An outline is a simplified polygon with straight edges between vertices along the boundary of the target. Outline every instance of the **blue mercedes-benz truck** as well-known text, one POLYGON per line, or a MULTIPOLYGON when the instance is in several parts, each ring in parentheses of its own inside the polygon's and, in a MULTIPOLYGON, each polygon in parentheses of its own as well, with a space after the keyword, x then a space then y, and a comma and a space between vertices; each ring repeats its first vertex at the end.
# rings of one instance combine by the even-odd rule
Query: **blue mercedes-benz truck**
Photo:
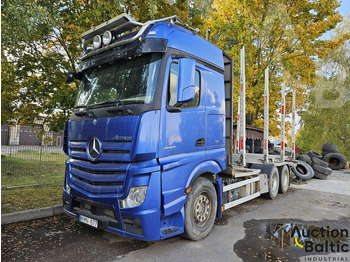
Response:
POLYGON ((176 16, 140 24, 125 13, 117 17, 90 30, 83 34, 84 44, 79 71, 67 74, 67 84, 75 79, 81 80, 73 115, 65 125, 63 150, 68 155, 64 179, 63 206, 65 213, 92 227, 139 240, 157 240, 181 234, 194 241, 203 238, 210 232, 216 217, 221 217, 222 211, 264 194, 270 198, 275 198, 279 190, 286 193, 289 183, 289 169, 291 162, 267 159, 263 160, 256 156, 247 157, 245 166, 239 166, 241 154, 233 155, 232 104, 232 90, 233 66, 232 59, 216 46, 195 34, 196 30, 188 30, 177 25, 176 16))

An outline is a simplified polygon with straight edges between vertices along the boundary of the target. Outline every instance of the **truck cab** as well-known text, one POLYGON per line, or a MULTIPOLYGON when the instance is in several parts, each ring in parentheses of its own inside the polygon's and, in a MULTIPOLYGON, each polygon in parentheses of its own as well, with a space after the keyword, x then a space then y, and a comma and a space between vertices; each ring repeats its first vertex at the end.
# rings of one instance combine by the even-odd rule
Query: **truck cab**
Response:
MULTIPOLYGON (((77 79, 81 80, 73 115, 65 125, 64 150, 68 156, 64 181, 63 202, 65 213, 96 228, 103 229, 116 234, 142 240, 158 240, 186 232, 185 225, 186 216, 185 207, 189 195, 193 189, 195 181, 202 177, 210 187, 211 195, 205 192, 192 201, 198 210, 190 221, 200 228, 211 228, 217 212, 216 174, 226 169, 226 137, 225 124, 226 120, 225 101, 224 58, 232 70, 232 63, 219 48, 188 30, 175 24, 175 17, 140 24, 124 13, 123 14, 83 34, 84 48, 78 72, 67 75, 68 82, 77 79)), ((201 238, 201 234, 189 238, 201 238)))
MULTIPOLYGON (((77 79, 81 81, 73 114, 65 125, 63 150, 67 155, 63 192, 63 204, 64 212, 85 224, 123 236, 146 241, 162 239, 181 234, 192 240, 202 239, 209 234, 216 217, 220 218, 223 211, 261 196, 273 199, 280 193, 286 193, 289 185, 290 168, 293 164, 293 155, 287 157, 282 147, 280 156, 268 155, 268 73, 265 87, 264 154, 246 153, 245 120, 244 47, 241 52, 240 116, 234 151, 233 144, 233 84, 233 63, 231 58, 216 46, 197 35, 197 30, 185 26, 188 30, 176 24, 184 25, 175 16, 140 24, 125 13, 82 34, 84 44, 79 71, 67 74, 67 83, 77 79)), ((284 114, 282 120, 282 141, 284 141, 284 114)), ((284 87, 282 93, 284 102, 284 87)))

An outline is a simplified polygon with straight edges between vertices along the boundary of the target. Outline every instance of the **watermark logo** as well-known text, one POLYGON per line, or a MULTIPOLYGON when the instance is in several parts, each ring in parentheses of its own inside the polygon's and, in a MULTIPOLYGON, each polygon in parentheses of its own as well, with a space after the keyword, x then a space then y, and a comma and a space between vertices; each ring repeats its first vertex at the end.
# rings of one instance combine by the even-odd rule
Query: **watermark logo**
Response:
POLYGON ((326 228, 313 226, 314 227, 304 227, 297 225, 292 228, 291 237, 294 237, 295 243, 299 248, 304 248, 305 252, 349 252, 349 245, 345 241, 349 234, 348 229, 330 229, 329 225, 326 228))

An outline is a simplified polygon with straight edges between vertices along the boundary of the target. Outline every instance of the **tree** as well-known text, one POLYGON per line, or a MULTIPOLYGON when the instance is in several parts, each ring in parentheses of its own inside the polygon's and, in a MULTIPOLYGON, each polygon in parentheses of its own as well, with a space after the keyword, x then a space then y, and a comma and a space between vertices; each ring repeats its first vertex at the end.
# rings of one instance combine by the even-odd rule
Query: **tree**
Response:
MULTIPOLYGON (((311 0, 303 0, 299 1, 287 0, 274 1, 270 0, 247 0, 243 1, 237 0, 228 1, 222 0, 215 0, 213 4, 213 10, 207 24, 212 30, 212 41, 234 58, 235 64, 234 75, 239 76, 239 51, 244 45, 246 52, 246 121, 248 125, 263 127, 263 108, 264 70, 269 66, 270 78, 270 123, 271 135, 276 135, 280 133, 279 126, 279 119, 282 81, 286 81, 287 90, 286 101, 286 113, 291 111, 292 90, 296 90, 297 97, 296 106, 300 110, 307 100, 307 95, 311 86, 315 85, 315 74, 317 67, 317 59, 322 58, 328 51, 337 49, 347 37, 330 40, 321 40, 320 37, 326 32, 332 29, 341 21, 342 17, 335 9, 340 5, 338 1, 334 0, 315 1, 311 0)), ((238 102, 239 90, 239 77, 235 77, 234 86, 234 95, 238 102)), ((237 105, 234 105, 234 111, 237 112, 237 105)))
POLYGON ((164 17, 176 14, 185 22, 189 22, 187 1, 182 0, 173 2, 166 1, 140 0, 131 1, 115 0, 82 1, 70 0, 55 1, 31 0, 22 1, 16 0, 10 0, 2 2, 2 66, 1 70, 2 78, 2 123, 33 124, 41 115, 45 115, 44 121, 52 131, 62 130, 64 122, 67 121, 74 103, 77 90, 77 82, 69 85, 65 84, 65 74, 70 71, 76 71, 79 62, 82 40, 80 34, 124 12, 128 11, 137 19, 143 22, 147 20, 164 17))
MULTIPOLYGON (((328 53, 320 63, 320 69, 318 73, 317 83, 310 93, 310 102, 306 110, 302 115, 302 127, 296 143, 305 151, 312 149, 319 152, 323 143, 334 143, 338 145, 338 151, 346 155, 350 160, 350 40, 348 40, 336 50, 328 53)), ((332 37, 333 41, 350 35, 350 15, 348 15, 340 25, 336 28, 335 33, 332 37)))

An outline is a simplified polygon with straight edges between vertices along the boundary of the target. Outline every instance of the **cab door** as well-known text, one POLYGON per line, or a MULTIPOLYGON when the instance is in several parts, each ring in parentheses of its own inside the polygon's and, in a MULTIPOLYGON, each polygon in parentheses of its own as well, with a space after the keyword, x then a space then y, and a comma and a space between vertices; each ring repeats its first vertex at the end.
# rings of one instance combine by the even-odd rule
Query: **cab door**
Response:
POLYGON ((196 166, 205 161, 206 129, 205 93, 200 65, 195 62, 195 95, 192 101, 179 105, 177 102, 177 96, 180 77, 180 59, 173 59, 170 57, 167 64, 165 76, 161 113, 159 153, 159 162, 162 167, 162 204, 165 216, 173 214, 182 218, 182 211, 186 198, 184 191, 189 176, 196 166))
POLYGON ((179 69, 180 63, 179 59, 171 59, 168 64, 167 83, 164 90, 166 93, 162 112, 161 129, 160 158, 168 156, 173 156, 181 154, 195 155, 199 157, 199 152, 204 155, 205 146, 206 126, 204 90, 201 77, 201 70, 198 64, 196 62, 195 77, 195 98, 191 101, 177 106, 177 95, 179 80, 179 69))

